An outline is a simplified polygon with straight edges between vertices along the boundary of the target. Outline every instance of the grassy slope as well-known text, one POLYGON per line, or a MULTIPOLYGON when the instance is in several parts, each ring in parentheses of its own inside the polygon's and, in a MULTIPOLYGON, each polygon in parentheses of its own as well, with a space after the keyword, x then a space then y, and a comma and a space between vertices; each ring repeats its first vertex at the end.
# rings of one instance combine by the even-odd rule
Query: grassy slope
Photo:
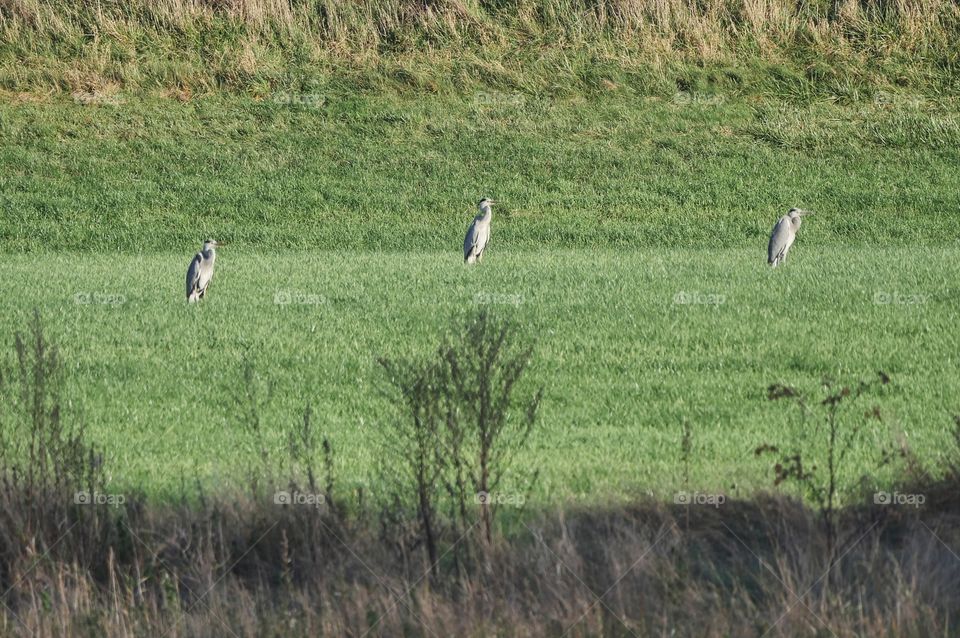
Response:
POLYGON ((480 195, 499 198, 497 241, 503 247, 705 246, 718 247, 755 245, 766 237, 773 220, 792 204, 820 210, 818 242, 871 244, 936 243, 953 236, 960 178, 956 170, 960 144, 960 123, 950 102, 900 102, 842 107, 819 103, 806 107, 759 105, 689 93, 670 101, 622 95, 589 101, 536 100, 517 94, 484 93, 468 99, 319 96, 315 107, 242 99, 203 99, 184 104, 164 100, 117 105, 23 104, 0 106, 0 169, 4 177, 0 250, 16 252, 52 246, 73 251, 180 251, 210 234, 250 246, 336 249, 443 250, 455 247, 480 195))

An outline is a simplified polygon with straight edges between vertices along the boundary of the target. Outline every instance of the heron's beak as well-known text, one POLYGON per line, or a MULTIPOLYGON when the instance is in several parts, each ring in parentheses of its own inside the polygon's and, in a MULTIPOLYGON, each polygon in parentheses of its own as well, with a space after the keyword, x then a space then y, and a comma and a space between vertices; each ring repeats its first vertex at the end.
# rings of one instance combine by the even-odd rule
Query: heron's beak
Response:
POLYGON ((800 216, 806 216, 814 214, 813 211, 803 210, 802 209, 799 213, 800 216))
POLYGON ((229 244, 231 242, 223 241, 219 241, 215 243, 217 247, 221 247, 229 244))

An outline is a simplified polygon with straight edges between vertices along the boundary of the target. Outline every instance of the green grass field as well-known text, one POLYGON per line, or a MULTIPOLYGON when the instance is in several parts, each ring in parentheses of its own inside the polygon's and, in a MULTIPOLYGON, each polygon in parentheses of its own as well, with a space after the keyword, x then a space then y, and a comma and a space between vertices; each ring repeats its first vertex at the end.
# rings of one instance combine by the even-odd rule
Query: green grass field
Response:
POLYGON ((684 419, 695 432, 690 487, 742 494, 772 485, 771 459, 752 455, 759 444, 800 445, 811 457, 823 453, 821 442, 795 406, 765 400, 767 385, 780 381, 814 393, 825 374, 850 383, 886 370, 894 383, 849 409, 851 426, 874 403, 885 414, 860 435, 841 476, 851 488, 901 432, 925 464, 936 466, 959 402, 957 319, 960 295, 956 218, 960 197, 960 130, 953 102, 897 99, 846 106, 747 101, 700 94, 559 101, 490 93, 462 99, 328 96, 315 100, 200 99, 184 104, 166 100, 81 104, 59 100, 1 105, 0 334, 7 345, 37 307, 67 363, 70 406, 105 450, 114 484, 170 494, 195 476, 213 486, 237 484, 255 461, 235 404, 245 356, 276 389, 264 419, 277 427, 269 444, 282 452, 279 424, 297 422, 308 400, 335 449, 338 475, 345 485, 372 484, 389 413, 376 358, 422 355, 433 349, 451 320, 482 304, 518 320, 537 349, 528 384, 546 386, 539 429, 519 465, 542 472, 536 496, 544 501, 615 499, 648 491, 669 496, 681 485, 680 440, 684 419), (191 308, 182 299, 184 269, 206 235, 234 242, 220 252, 215 279, 206 302, 191 308), (491 247, 482 267, 465 269, 458 250, 479 196, 499 198, 491 247), (773 223, 791 204, 814 209, 786 266, 774 271, 765 266, 766 238, 773 223))
MULTIPOLYGON (((480 304, 515 318, 538 347, 529 382, 546 386, 540 429, 517 467, 542 470, 539 499, 613 499, 646 491, 667 495, 681 488, 680 439, 683 420, 693 425, 695 450, 690 486, 736 493, 771 485, 770 460, 752 455, 760 443, 798 444, 812 455, 824 450, 795 406, 765 400, 766 385, 780 381, 813 392, 824 374, 852 382, 884 369, 895 383, 846 412, 852 426, 874 403, 882 408, 886 423, 872 422, 858 440, 843 478, 849 484, 875 467, 881 447, 889 447, 900 429, 924 462, 935 463, 946 441, 958 394, 956 317, 960 248, 818 248, 812 228, 786 267, 773 271, 765 267, 763 249, 692 250, 688 249, 499 251, 493 247, 482 268, 464 269, 455 251, 385 254, 323 251, 276 255, 236 246, 222 249, 217 274, 206 303, 190 308, 182 301, 179 278, 189 254, 17 255, 2 259, 0 293, 7 303, 0 329, 7 335, 26 324, 31 307, 39 307, 69 366, 69 397, 106 453, 113 480, 162 492, 179 488, 181 478, 197 476, 213 485, 237 484, 257 459, 236 404, 244 356, 255 362, 259 375, 275 384, 275 396, 263 414, 271 432, 298 421, 307 400, 314 404, 316 421, 336 448, 339 477, 348 485, 369 483, 383 451, 381 434, 389 417, 376 356, 403 357, 430 352, 451 319, 480 304)), ((277 432, 268 442, 280 454, 285 443, 277 432)))

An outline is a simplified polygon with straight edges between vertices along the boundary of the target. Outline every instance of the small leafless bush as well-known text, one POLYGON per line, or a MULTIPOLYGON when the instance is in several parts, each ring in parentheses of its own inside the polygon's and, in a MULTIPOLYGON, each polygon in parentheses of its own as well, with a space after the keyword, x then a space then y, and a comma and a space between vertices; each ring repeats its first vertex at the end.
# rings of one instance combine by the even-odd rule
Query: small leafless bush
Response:
POLYGON ((779 446, 766 443, 756 449, 756 455, 771 453, 780 457, 774 468, 774 486, 789 482, 799 485, 807 497, 817 504, 826 536, 828 563, 832 565, 851 538, 839 543, 837 536, 837 520, 839 476, 843 462, 868 419, 883 420, 879 407, 874 406, 864 414, 865 419, 854 419, 844 425, 840 420, 842 406, 853 403, 878 386, 888 385, 890 377, 880 370, 873 381, 862 381, 852 388, 829 379, 822 380, 825 396, 819 400, 812 399, 793 387, 775 383, 768 388, 767 398, 772 401, 786 399, 794 402, 801 410, 805 421, 814 423, 809 437, 826 436, 826 456, 822 460, 823 470, 815 463, 805 463, 802 450, 794 449, 783 451, 779 446))
MULTIPOLYGON (((514 455, 523 449, 533 429, 543 392, 541 388, 523 399, 517 397, 522 378, 529 365, 534 348, 517 344, 521 336, 515 326, 484 309, 468 317, 464 324, 457 324, 434 355, 424 361, 396 362, 381 358, 380 362, 397 394, 403 413, 391 429, 388 444, 396 450, 403 475, 412 483, 427 557, 436 575, 439 552, 437 537, 441 525, 452 526, 456 538, 463 538, 479 527, 481 541, 492 543, 495 516, 504 501, 499 492, 505 477, 513 468, 514 455), (437 516, 443 496, 452 512, 442 523, 437 516)), ((526 496, 519 491, 507 500, 522 506, 526 496)), ((457 557, 469 552, 469 543, 457 544, 457 557)))

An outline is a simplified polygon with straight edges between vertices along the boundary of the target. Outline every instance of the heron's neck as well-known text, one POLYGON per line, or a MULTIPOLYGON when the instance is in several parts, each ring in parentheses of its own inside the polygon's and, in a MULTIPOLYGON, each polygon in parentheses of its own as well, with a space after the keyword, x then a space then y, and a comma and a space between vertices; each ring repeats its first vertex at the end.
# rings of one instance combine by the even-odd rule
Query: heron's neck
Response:
POLYGON ((202 251, 201 252, 204 258, 210 260, 215 260, 216 254, 214 248, 210 248, 202 251))
POLYGON ((483 206, 480 210, 483 220, 489 220, 492 216, 492 208, 489 206, 483 206))

